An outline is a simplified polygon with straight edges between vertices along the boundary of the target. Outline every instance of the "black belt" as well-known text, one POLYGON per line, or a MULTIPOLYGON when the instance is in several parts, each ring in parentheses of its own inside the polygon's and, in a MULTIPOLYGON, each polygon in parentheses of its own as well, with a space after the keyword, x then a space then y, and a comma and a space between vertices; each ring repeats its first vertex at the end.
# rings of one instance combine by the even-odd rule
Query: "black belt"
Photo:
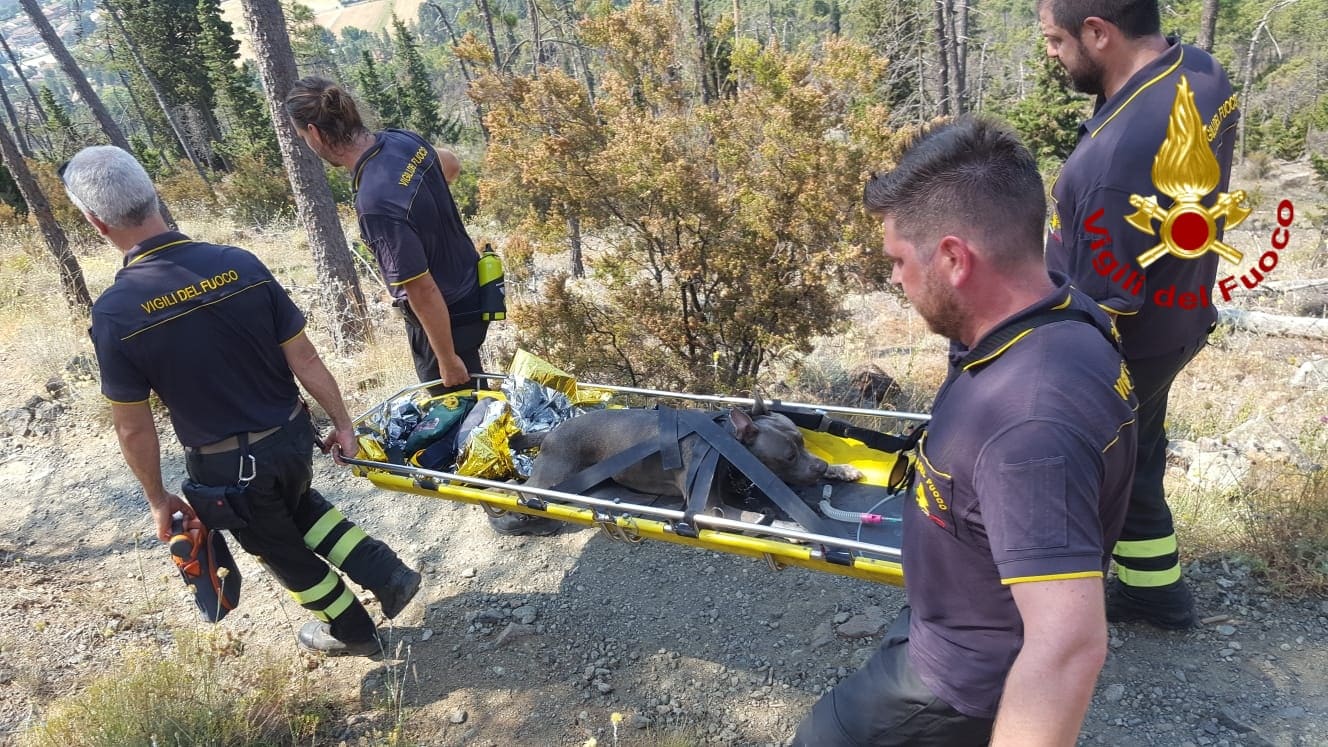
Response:
MULTIPOLYGON (((224 453, 235 450, 240 447, 238 435, 233 435, 218 441, 197 447, 190 447, 190 451, 200 454, 209 455, 224 453)), ((296 417, 304 407, 304 401, 299 401, 289 417, 287 423, 258 431, 250 432, 247 435, 249 445, 255 443, 275 433, 296 417)))

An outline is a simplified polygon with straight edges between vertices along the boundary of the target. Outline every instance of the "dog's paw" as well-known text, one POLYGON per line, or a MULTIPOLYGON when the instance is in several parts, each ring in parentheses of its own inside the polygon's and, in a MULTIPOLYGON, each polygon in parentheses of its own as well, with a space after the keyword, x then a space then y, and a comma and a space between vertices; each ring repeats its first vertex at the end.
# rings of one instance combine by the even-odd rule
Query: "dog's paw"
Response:
POLYGON ((828 479, 852 482, 860 479, 864 476, 861 471, 851 465, 845 464, 833 464, 828 466, 825 476, 828 479))

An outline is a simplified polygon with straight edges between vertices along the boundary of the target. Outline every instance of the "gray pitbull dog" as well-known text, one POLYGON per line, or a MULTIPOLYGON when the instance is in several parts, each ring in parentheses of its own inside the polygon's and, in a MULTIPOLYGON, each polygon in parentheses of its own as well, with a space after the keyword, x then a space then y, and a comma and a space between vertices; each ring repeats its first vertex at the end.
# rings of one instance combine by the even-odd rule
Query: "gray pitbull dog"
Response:
MULTIPOLYGON (((541 445, 526 485, 550 489, 583 470, 611 457, 636 444, 659 439, 659 414, 653 410, 610 409, 593 411, 568 420, 529 441, 541 445)), ((861 478, 861 472, 849 465, 830 465, 806 451, 801 431, 785 416, 768 412, 758 397, 751 414, 736 408, 729 411, 727 430, 780 479, 792 486, 811 485, 822 479, 852 481, 861 478)), ((685 482, 694 442, 701 436, 690 434, 681 441, 682 469, 666 470, 658 452, 612 476, 614 482, 635 492, 681 498, 686 496, 685 482)))

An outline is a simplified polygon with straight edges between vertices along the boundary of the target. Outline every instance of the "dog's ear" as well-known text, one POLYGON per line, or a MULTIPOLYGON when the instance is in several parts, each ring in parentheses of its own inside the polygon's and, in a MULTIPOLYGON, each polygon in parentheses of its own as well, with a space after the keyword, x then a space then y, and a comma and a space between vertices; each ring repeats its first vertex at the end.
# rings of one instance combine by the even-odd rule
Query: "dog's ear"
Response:
POLYGON ((758 389, 753 389, 752 393, 753 401, 754 401, 751 413, 752 417, 769 414, 769 412, 758 389))
POLYGON ((748 444, 755 439, 758 434, 758 430, 750 416, 744 411, 736 408, 730 409, 730 421, 733 426, 735 436, 742 444, 748 444))

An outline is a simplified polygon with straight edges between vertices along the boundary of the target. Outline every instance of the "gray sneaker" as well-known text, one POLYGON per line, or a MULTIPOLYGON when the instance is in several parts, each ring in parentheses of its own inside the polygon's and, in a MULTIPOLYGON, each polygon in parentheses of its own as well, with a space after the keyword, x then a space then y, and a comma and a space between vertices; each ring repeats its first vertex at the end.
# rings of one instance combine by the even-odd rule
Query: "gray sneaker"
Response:
POLYGON ((300 629, 297 640, 301 648, 310 651, 323 653, 329 656, 374 656, 381 653, 381 644, 376 636, 366 641, 354 642, 341 641, 331 634, 329 624, 314 620, 307 623, 300 629))
POLYGON ((393 572, 385 586, 374 593, 380 604, 384 615, 389 619, 393 619, 406 607, 416 594, 421 584, 421 575, 404 564, 393 572))

